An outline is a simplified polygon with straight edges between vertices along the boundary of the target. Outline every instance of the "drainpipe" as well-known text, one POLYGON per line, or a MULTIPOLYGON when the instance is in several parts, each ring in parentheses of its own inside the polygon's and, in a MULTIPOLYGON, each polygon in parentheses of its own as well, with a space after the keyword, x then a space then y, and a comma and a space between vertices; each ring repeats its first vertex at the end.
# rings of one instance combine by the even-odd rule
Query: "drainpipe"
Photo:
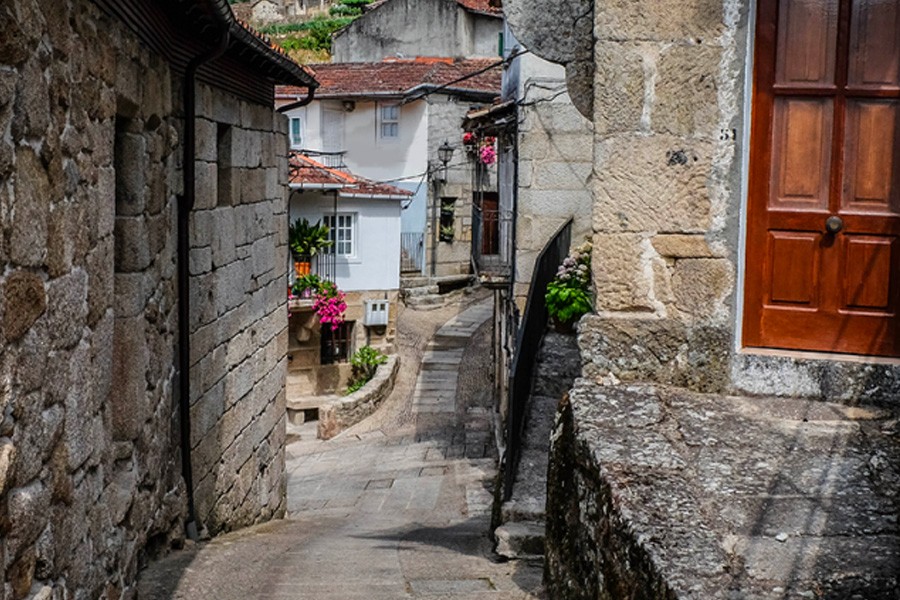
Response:
POLYGON ((300 100, 280 107, 276 110, 280 113, 284 113, 288 111, 303 107, 309 104, 313 101, 316 88, 312 87, 308 87, 308 95, 304 98, 300 100))
POLYGON ((221 56, 228 47, 230 36, 227 24, 220 23, 221 36, 217 45, 191 60, 185 70, 183 86, 184 121, 183 158, 183 195, 178 197, 177 220, 177 280, 178 304, 178 341, 179 405, 182 473, 187 490, 188 516, 185 526, 185 533, 192 540, 199 539, 194 497, 191 454, 190 415, 191 381, 190 372, 190 328, 189 217, 195 202, 196 108, 195 104, 196 88, 196 75, 200 66, 221 56))

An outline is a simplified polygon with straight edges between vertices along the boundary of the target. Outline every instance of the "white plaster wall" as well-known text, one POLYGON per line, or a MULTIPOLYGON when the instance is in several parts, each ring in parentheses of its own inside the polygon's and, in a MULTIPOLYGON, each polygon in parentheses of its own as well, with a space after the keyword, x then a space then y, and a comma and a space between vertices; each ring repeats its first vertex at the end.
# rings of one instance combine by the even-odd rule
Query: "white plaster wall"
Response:
MULTIPOLYGON (((343 148, 346 152, 345 163, 351 173, 377 181, 394 180, 405 177, 410 177, 409 181, 416 181, 427 169, 427 123, 426 102, 416 101, 401 106, 399 138, 392 140, 380 139, 377 118, 377 102, 367 100, 357 100, 353 111, 344 111, 343 148)), ((311 102, 308 106, 290 111, 286 115, 302 117, 304 125, 304 148, 311 150, 321 150, 323 146, 322 115, 324 107, 344 109, 341 101, 324 100, 311 102)))
MULTIPOLYGON (((390 290, 399 288, 400 259, 400 200, 355 199, 338 197, 338 213, 353 213, 357 215, 355 234, 355 257, 337 257, 335 282, 342 291, 390 290)), ((333 212, 333 197, 331 193, 307 192, 292 194, 290 201, 290 221, 303 217, 314 222, 333 212)))

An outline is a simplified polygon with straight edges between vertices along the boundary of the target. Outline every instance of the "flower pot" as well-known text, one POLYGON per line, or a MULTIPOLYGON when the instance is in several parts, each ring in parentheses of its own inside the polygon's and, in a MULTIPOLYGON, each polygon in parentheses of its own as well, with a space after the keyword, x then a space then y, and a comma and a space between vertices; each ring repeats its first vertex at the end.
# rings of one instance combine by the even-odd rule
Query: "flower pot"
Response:
POLYGON ((553 318, 552 322, 554 327, 554 329, 557 333, 566 334, 573 334, 575 331, 575 320, 565 321, 559 321, 553 318))
POLYGON ((307 262, 296 261, 294 264, 295 273, 297 277, 308 275, 310 272, 310 264, 307 260, 307 262))

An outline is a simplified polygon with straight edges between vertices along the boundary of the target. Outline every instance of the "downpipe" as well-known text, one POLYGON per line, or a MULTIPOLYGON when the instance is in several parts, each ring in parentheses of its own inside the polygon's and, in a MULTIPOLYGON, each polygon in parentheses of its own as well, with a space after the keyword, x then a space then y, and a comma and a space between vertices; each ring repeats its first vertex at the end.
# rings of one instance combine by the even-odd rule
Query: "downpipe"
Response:
POLYGON ((192 59, 185 69, 183 85, 184 123, 183 148, 183 194, 177 198, 177 282, 178 304, 178 375, 181 459, 182 473, 187 490, 188 516, 185 526, 185 533, 188 538, 196 541, 199 537, 195 504, 192 468, 190 407, 191 391, 190 352, 190 325, 189 218, 195 202, 196 108, 196 75, 200 66, 221 56, 227 50, 230 39, 229 27, 224 22, 221 26, 221 38, 216 46, 192 59))

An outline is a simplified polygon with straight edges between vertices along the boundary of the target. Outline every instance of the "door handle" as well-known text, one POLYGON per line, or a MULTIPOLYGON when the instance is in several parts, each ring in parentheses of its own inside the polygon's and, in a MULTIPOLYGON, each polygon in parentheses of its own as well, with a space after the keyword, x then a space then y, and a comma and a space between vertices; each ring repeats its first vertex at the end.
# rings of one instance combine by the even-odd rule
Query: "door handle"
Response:
POLYGON ((831 216, 826 219, 825 224, 825 229, 828 234, 835 234, 841 231, 844 225, 843 221, 840 217, 836 216, 831 216))

